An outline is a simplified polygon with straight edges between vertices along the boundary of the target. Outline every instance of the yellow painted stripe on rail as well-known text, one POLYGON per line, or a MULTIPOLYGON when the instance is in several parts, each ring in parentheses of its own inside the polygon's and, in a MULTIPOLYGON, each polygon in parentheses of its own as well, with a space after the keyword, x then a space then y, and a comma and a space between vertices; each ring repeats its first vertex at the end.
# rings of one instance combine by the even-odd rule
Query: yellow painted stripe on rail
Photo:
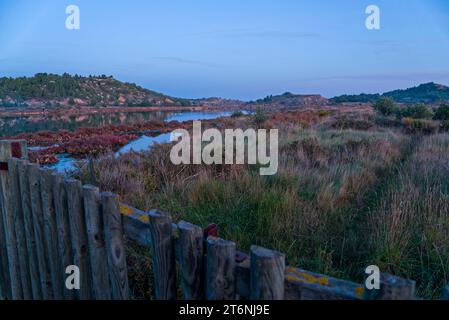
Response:
POLYGON ((119 207, 120 212, 123 216, 124 215, 128 216, 134 214, 134 211, 132 207, 122 204, 119 207))
POLYGON ((364 295, 364 287, 360 286, 360 287, 355 288, 355 293, 357 297, 357 298, 362 299, 364 295))
POLYGON ((295 268, 291 267, 292 268, 287 268, 287 277, 286 277, 288 281, 297 282, 299 282, 311 284, 317 284, 329 286, 330 282, 330 281, 329 277, 317 277, 307 273, 303 272, 300 271, 295 268))
POLYGON ((149 223, 149 216, 143 215, 142 214, 139 218, 139 220, 145 223, 149 223))
POLYGON ((149 221, 149 216, 147 215, 143 215, 139 213, 137 213, 135 209, 132 207, 125 204, 120 204, 119 209, 121 214, 127 216, 131 216, 145 223, 148 223, 149 221))

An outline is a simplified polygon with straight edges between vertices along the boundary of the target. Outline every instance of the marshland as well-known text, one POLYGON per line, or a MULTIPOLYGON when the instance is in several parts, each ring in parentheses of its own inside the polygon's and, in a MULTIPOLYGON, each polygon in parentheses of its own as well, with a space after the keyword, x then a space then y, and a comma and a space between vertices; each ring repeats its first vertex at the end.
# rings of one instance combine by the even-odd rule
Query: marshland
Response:
MULTIPOLYGON (((279 128, 279 170, 274 176, 260 176, 258 165, 173 165, 170 160, 171 143, 154 144, 148 151, 123 153, 119 156, 110 147, 91 155, 88 161, 79 161, 76 170, 69 173, 85 182, 96 184, 103 190, 110 190, 120 195, 121 200, 143 210, 158 208, 171 212, 175 221, 186 220, 204 227, 212 223, 219 225, 220 236, 234 240, 240 249, 247 250, 252 243, 286 252, 288 263, 304 269, 361 282, 367 265, 378 265, 382 271, 416 280, 420 297, 435 298, 441 296, 441 289, 448 280, 449 248, 449 137, 442 120, 412 118, 382 111, 382 104, 341 108, 325 107, 279 112, 261 111, 247 115, 237 113, 233 116, 205 121, 205 127, 226 128, 279 128)), ((150 284, 142 281, 152 264, 137 245, 130 243, 128 257, 136 296, 151 296, 150 284)), ((184 122, 177 125, 189 130, 192 122, 184 122)), ((444 110, 436 107, 434 114, 444 110)))

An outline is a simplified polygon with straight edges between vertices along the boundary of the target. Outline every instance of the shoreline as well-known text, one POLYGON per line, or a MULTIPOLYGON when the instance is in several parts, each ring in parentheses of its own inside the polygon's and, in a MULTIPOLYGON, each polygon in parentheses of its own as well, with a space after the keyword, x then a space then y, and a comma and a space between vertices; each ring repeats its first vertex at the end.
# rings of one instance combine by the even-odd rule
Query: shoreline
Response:
POLYGON ((21 117, 46 116, 72 115, 76 116, 83 115, 101 114, 120 113, 152 112, 168 111, 177 112, 185 111, 189 112, 196 111, 202 111, 215 110, 219 109, 206 106, 192 106, 186 107, 172 106, 158 107, 160 106, 142 107, 133 107, 111 106, 109 107, 82 107, 50 109, 40 108, 29 108, 25 110, 14 108, 0 108, 0 117, 8 118, 21 117))

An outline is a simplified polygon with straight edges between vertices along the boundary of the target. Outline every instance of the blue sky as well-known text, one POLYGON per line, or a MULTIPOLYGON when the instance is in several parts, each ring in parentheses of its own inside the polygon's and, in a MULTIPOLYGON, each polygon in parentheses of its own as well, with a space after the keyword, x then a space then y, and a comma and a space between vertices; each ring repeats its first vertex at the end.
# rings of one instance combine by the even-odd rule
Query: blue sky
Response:
POLYGON ((449 1, 445 0, 235 0, 116 0, 0 0, 0 76, 28 76, 38 72, 93 74, 105 74, 174 96, 191 97, 221 96, 231 98, 252 99, 288 91, 299 93, 319 93, 328 97, 344 93, 379 92, 416 85, 423 82, 433 81, 449 85, 449 1), (365 29, 365 8, 373 3, 381 8, 381 30, 373 31, 365 29), (71 4, 78 5, 81 11, 81 30, 70 31, 65 28, 65 7, 71 4))

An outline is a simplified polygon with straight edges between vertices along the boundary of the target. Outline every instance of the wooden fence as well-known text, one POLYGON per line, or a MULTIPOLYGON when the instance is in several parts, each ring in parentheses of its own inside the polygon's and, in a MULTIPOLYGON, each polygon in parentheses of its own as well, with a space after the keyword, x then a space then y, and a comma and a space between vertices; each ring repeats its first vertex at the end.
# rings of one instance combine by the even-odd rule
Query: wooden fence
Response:
POLYGON ((311 299, 415 299, 415 282, 385 274, 381 278, 381 290, 368 291, 360 284, 314 273, 285 265, 285 254, 252 245, 249 256, 237 251, 235 243, 211 235, 205 238, 204 231, 199 227, 184 221, 175 224, 168 213, 156 209, 147 213, 119 202, 119 196, 106 192, 100 192, 96 186, 82 185, 80 181, 66 178, 62 175, 27 162, 27 146, 25 141, 0 141, 0 299, 130 299, 124 240, 125 236, 150 249, 152 261, 154 298, 161 300, 177 299, 196 300, 204 299, 213 300, 253 299, 258 300, 311 299), (80 290, 69 290, 66 284, 69 274, 67 266, 78 266, 80 273, 80 290))

